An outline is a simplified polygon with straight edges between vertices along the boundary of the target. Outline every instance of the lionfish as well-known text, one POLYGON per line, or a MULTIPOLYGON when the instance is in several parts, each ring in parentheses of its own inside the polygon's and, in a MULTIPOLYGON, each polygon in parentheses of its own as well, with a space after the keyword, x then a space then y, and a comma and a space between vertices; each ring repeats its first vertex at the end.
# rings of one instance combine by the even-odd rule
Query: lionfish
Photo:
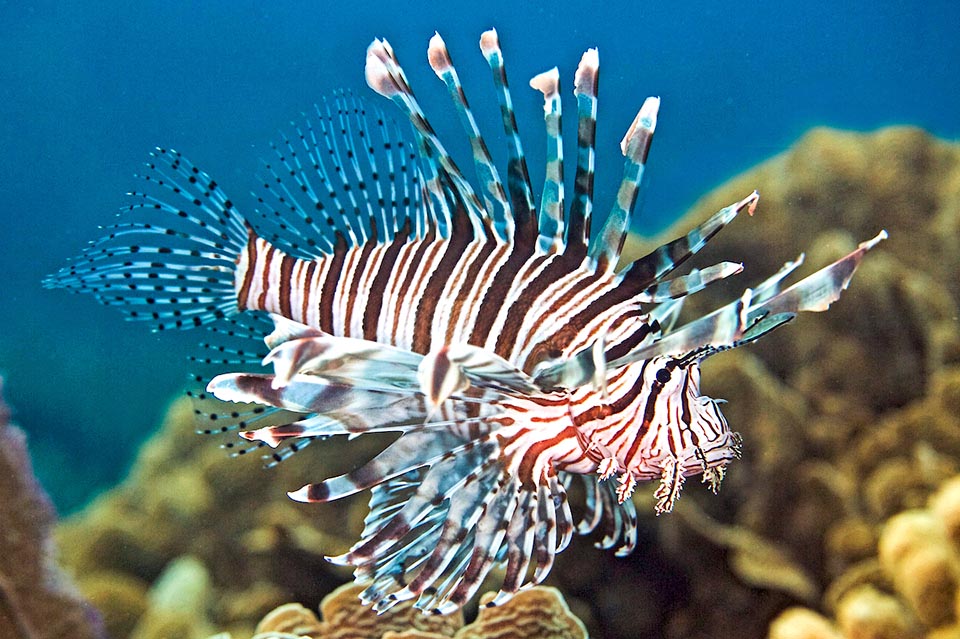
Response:
POLYGON ((277 449, 271 456, 277 462, 308 443, 338 435, 393 433, 396 439, 358 469, 288 493, 299 502, 327 502, 370 489, 369 510, 360 540, 346 553, 329 560, 353 567, 364 601, 380 612, 410 598, 423 611, 447 613, 465 604, 495 567, 504 571, 492 606, 543 580, 574 533, 602 532, 596 546, 627 554, 635 547, 637 515, 630 496, 637 483, 656 479, 656 513, 670 511, 687 477, 697 475, 715 492, 741 444, 714 400, 700 394, 700 362, 713 354, 752 342, 803 311, 823 311, 839 297, 865 253, 885 236, 884 231, 836 262, 784 289, 782 284, 800 258, 716 311, 677 327, 683 298, 742 269, 728 261, 667 279, 743 209, 754 213, 757 192, 719 211, 689 233, 622 267, 618 266, 655 129, 659 98, 647 98, 620 144, 625 166, 616 199, 599 232, 591 234, 598 76, 598 50, 586 50, 573 78, 578 117, 576 171, 569 211, 565 203, 559 81, 556 68, 534 77, 529 84, 543 93, 547 149, 546 176, 538 209, 525 161, 497 33, 490 29, 479 40, 496 88, 508 152, 505 182, 489 152, 441 36, 429 41, 428 62, 447 88, 470 143, 479 191, 463 175, 426 118, 388 41, 376 39, 366 52, 367 85, 396 104, 412 123, 415 145, 405 141, 397 127, 351 94, 339 93, 272 147, 277 157, 265 163, 256 227, 247 221, 214 180, 174 150, 156 149, 122 220, 46 283, 87 293, 158 330, 208 325, 215 335, 247 344, 239 349, 209 342, 206 362, 222 367, 205 391, 236 406, 204 416, 213 423, 204 432, 238 430, 241 438, 277 449), (272 367, 272 373, 222 372, 249 364, 272 367), (572 509, 567 492, 576 481, 578 502, 572 509), (265 356, 250 345, 262 339, 269 351, 265 356))

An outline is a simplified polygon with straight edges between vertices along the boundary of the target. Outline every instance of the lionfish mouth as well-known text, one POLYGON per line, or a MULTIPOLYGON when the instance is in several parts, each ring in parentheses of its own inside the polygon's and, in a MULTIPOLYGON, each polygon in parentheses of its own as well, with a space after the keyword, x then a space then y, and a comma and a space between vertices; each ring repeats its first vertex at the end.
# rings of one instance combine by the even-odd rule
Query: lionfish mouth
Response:
POLYGON ((684 470, 690 474, 694 474, 705 471, 710 468, 727 465, 742 456, 742 439, 738 432, 730 432, 721 442, 705 447, 698 447, 685 456, 683 463, 684 470))
MULTIPOLYGON (((370 511, 359 541, 335 562, 353 566, 356 580, 367 586, 361 597, 381 612, 406 599, 427 612, 452 612, 474 596, 494 567, 504 568, 495 604, 544 579, 574 533, 601 532, 600 546, 626 555, 636 545, 636 511, 630 496, 637 479, 658 476, 657 513, 671 510, 686 476, 699 473, 716 489, 727 463, 739 455, 739 436, 732 432, 716 446, 633 473, 632 460, 661 458, 664 425, 679 427, 671 372, 759 338, 804 311, 823 311, 840 296, 866 252, 887 235, 883 232, 834 263, 788 287, 782 286, 799 259, 718 310, 676 327, 681 299, 743 268, 730 261, 671 275, 743 210, 754 212, 756 192, 719 211, 685 235, 618 269, 656 126, 659 98, 647 98, 620 144, 625 166, 616 197, 598 233, 591 233, 599 59, 596 48, 584 53, 574 77, 578 131, 573 199, 565 201, 559 74, 554 68, 530 82, 543 95, 547 150, 546 176, 539 204, 535 203, 498 38, 492 29, 479 42, 493 76, 509 155, 504 180, 488 149, 441 36, 429 40, 428 63, 447 88, 470 143, 479 190, 463 175, 430 124, 388 42, 376 39, 368 49, 365 71, 368 86, 394 103, 409 120, 414 140, 365 102, 341 91, 275 145, 263 171, 254 226, 212 178, 174 150, 157 148, 118 224, 45 283, 86 293, 157 329, 208 327, 212 336, 196 359, 216 375, 197 396, 239 402, 210 411, 206 402, 197 407, 205 433, 242 433, 250 449, 228 444, 239 455, 268 445, 271 465, 327 437, 388 433, 400 436, 360 468, 289 493, 298 501, 327 502, 370 489, 370 511), (571 510, 567 493, 583 495, 582 508, 571 510), (273 374, 249 373, 261 365, 273 366, 273 374)), ((723 417, 714 415, 699 442, 716 436, 723 417)))

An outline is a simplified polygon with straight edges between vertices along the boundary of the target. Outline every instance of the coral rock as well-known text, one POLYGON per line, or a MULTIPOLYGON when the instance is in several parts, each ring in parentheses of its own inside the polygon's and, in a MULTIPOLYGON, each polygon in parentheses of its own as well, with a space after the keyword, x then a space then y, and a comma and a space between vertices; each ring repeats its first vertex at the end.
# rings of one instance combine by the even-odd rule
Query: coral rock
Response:
POLYGON ((488 639, 493 636, 502 639, 586 639, 588 635, 582 622, 573 615, 557 589, 545 587, 538 587, 517 594, 506 605, 494 607, 484 605, 493 599, 493 594, 489 593, 481 597, 481 607, 476 621, 461 630, 455 635, 456 639, 488 639))
POLYGON ((771 624, 768 639, 843 639, 836 627, 825 617, 808 609, 800 608, 790 608, 781 613, 771 624))
POLYGON ((960 476, 944 482, 937 494, 934 495, 931 501, 931 509, 944 528, 945 533, 955 548, 960 550, 960 476))
MULTIPOLYGON (((877 545, 878 559, 863 561, 850 568, 832 583, 824 599, 827 608, 836 608, 837 625, 846 639, 925 636, 929 639, 947 639, 960 636, 958 610, 960 603, 960 547, 955 542, 960 474, 945 481, 939 490, 929 498, 927 507, 907 510, 893 516, 883 525, 877 545)), ((782 615, 775 623, 779 632, 792 625, 792 618, 782 615)))
POLYGON ((903 573, 903 564, 911 555, 930 544, 941 545, 945 540, 945 528, 932 512, 925 509, 918 509, 903 512, 890 519, 884 527, 878 545, 878 553, 881 564, 890 576, 895 576, 903 573))
POLYGON ((909 612, 897 598, 883 593, 869 586, 865 586, 847 594, 840 602, 837 613, 837 621, 845 639, 904 639, 919 638, 921 634, 918 627, 913 623, 909 612))
POLYGON ((902 597, 910 604, 922 623, 929 628, 934 628, 957 621, 953 604, 957 594, 958 578, 956 560, 951 550, 944 545, 921 548, 908 556, 901 566, 901 574, 895 577, 895 584, 902 597))
MULTIPOLYGON (((483 606, 495 596, 489 592, 481 598, 481 607, 476 621, 464 627, 461 612, 448 615, 426 615, 412 607, 412 602, 402 602, 379 616, 359 601, 361 587, 350 584, 339 588, 324 599, 320 606, 321 619, 300 604, 284 604, 266 615, 257 626, 254 639, 265 639, 282 636, 292 639, 491 639, 587 639, 587 632, 582 622, 571 613, 562 595, 554 588, 539 586, 521 592, 500 606, 483 606)), ((230 634, 222 633, 208 639, 230 639, 230 634)))
POLYGON ((319 636, 325 639, 364 639, 380 637, 389 630, 398 632, 412 630, 450 636, 463 625, 463 617, 459 611, 450 615, 426 615, 412 607, 412 602, 403 602, 395 606, 386 613, 379 615, 368 606, 364 606, 358 596, 364 588, 351 584, 339 588, 323 599, 320 608, 323 621, 323 630, 319 636))
POLYGON ((932 510, 906 511, 893 518, 885 525, 879 541, 879 558, 884 570, 892 579, 895 587, 926 627, 934 628, 955 621, 953 603, 957 595, 959 575, 958 576, 956 552, 947 539, 945 526, 932 510))
POLYGON ((435 633, 413 630, 399 632, 391 631, 386 632, 380 639, 449 639, 447 635, 435 633))
POLYGON ((210 575, 202 563, 194 557, 179 557, 169 565, 155 582, 148 593, 148 608, 130 635, 132 639, 164 639, 171 636, 180 639, 200 639, 209 635, 211 626, 206 616, 211 594, 210 575))
POLYGON ((305 636, 305 635, 314 636, 319 635, 322 630, 321 623, 314 612, 297 603, 288 603, 280 606, 267 614, 256 626, 256 633, 281 633, 305 636))
POLYGON ((148 608, 147 594, 149 589, 149 584, 128 574, 109 571, 99 571, 86 574, 78 579, 78 587, 89 601, 102 615, 107 635, 113 638, 128 637, 136 626, 137 622, 148 608))

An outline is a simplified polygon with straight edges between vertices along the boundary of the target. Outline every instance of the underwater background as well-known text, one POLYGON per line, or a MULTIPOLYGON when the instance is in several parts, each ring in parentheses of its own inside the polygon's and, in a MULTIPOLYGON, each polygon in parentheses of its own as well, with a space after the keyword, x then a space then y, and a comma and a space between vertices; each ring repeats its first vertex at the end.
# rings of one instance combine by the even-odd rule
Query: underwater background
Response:
POLYGON ((258 162, 278 129, 339 87, 372 97, 363 80, 364 50, 374 36, 388 37, 442 138, 462 140, 448 98, 425 61, 426 42, 436 29, 444 35, 482 125, 494 138, 498 125, 488 73, 476 46, 480 31, 495 26, 503 45, 534 184, 542 177, 542 97, 526 87, 526 79, 554 65, 560 66, 563 98, 571 102, 572 74, 584 49, 597 46, 601 57, 597 201, 609 201, 619 175, 619 154, 613 151, 645 95, 663 97, 644 210, 636 230, 649 233, 666 227, 711 188, 786 148, 816 124, 866 131, 890 124, 914 124, 943 139, 960 138, 960 6, 953 2, 806 2, 790 8, 767 2, 542 2, 351 2, 206 2, 0 2, 0 218, 4 237, 0 254, 0 374, 17 422, 28 432, 35 470, 62 514, 70 513, 124 476, 140 444, 156 429, 169 402, 185 384, 197 333, 157 335, 84 298, 42 289, 39 283, 107 225, 136 181, 131 177, 156 144, 178 149, 216 178, 243 211, 251 211, 258 162))
POLYGON ((960 637, 960 81, 960 7, 955 3, 809 2, 787 8, 767 2, 437 3, 217 2, 0 3, 0 420, 0 636, 134 639, 247 637, 267 631, 302 637, 481 637, 573 639, 766 637, 770 639, 851 639, 855 637, 960 637), (337 504, 303 505, 286 498, 284 491, 347 470, 377 450, 370 437, 313 446, 269 471, 255 454, 232 460, 213 439, 197 436, 191 403, 182 396, 203 331, 154 333, 83 297, 43 289, 39 283, 110 224, 154 145, 177 149, 213 176, 246 215, 254 211, 259 167, 278 131, 339 88, 398 114, 364 84, 364 50, 375 36, 389 39, 433 125, 463 167, 470 153, 445 90, 426 63, 426 43, 435 30, 444 36, 497 164, 504 164, 497 105, 477 39, 490 26, 499 30, 533 184, 543 183, 543 99, 526 80, 557 64, 567 119, 568 190, 574 148, 572 78, 583 50, 597 46, 601 57, 596 197, 600 214, 614 196, 623 162, 617 144, 647 94, 663 98, 648 174, 649 185, 625 254, 635 258, 758 188, 762 196, 755 217, 742 216, 697 257, 697 267, 730 259, 744 262, 744 275, 692 296, 683 312, 703 316, 804 250, 803 274, 832 261, 884 227, 891 236, 866 258, 842 300, 826 313, 806 315, 757 344, 712 358, 704 367, 704 392, 730 401, 722 409, 743 440, 743 457, 732 464, 718 496, 691 480, 673 513, 654 517, 653 484, 641 484, 631 498, 639 513, 637 550, 625 558, 592 548, 598 536, 576 536, 545 582, 501 607, 428 618, 401 606, 380 617, 361 609, 348 571, 323 559, 349 548, 367 513, 367 494, 337 504), (32 476, 34 470, 54 503, 59 520, 32 476))

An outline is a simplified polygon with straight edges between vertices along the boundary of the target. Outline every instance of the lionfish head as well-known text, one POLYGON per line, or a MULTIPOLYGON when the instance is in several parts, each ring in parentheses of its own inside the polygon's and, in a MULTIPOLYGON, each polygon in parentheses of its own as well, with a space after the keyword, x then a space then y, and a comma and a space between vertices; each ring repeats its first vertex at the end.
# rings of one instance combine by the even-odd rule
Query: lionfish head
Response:
POLYGON ((719 407, 720 401, 706 396, 700 396, 695 399, 689 428, 691 441, 684 437, 685 446, 680 452, 682 463, 682 473, 687 476, 703 473, 703 479, 716 492, 725 468, 731 461, 740 457, 742 440, 740 434, 731 430, 719 407))
POLYGON ((700 394, 700 367, 697 361, 684 362, 668 357, 660 357, 650 361, 629 365, 639 370, 633 382, 637 390, 635 410, 622 413, 630 416, 629 431, 633 436, 634 445, 627 447, 626 455, 619 460, 628 475, 637 480, 660 478, 661 484, 656 492, 658 512, 669 511, 679 494, 684 478, 697 475, 715 492, 719 488, 726 466, 740 455, 741 436, 730 428, 720 409, 721 401, 700 394))

